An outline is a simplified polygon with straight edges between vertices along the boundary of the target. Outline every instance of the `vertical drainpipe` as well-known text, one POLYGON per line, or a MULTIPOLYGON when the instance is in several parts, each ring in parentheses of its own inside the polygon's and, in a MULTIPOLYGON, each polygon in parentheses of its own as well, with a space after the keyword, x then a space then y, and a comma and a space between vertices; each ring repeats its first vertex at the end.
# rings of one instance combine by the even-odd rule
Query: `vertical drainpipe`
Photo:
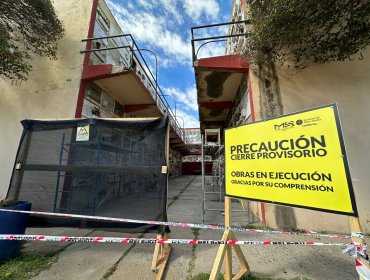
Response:
MULTIPOLYGON (((254 102, 253 101, 253 94, 252 90, 250 70, 248 72, 248 88, 249 100, 251 108, 251 114, 252 122, 255 122, 254 102)), ((261 202, 260 201, 262 223, 265 225, 266 225, 266 220, 265 207, 265 203, 261 202)))
MULTIPOLYGON (((81 76, 79 92, 77 102, 75 114, 75 118, 81 118, 82 112, 83 103, 85 90, 87 86, 87 81, 82 79, 82 77, 81 76)), ((93 1, 88 32, 87 38, 92 38, 94 34, 94 30, 97 11, 97 8, 99 0, 91 0, 93 1)), ((91 53, 84 53, 83 67, 81 75, 82 76, 84 72, 88 69, 89 65, 90 57, 91 53)), ((91 49, 92 45, 92 41, 88 41, 87 43, 86 41, 86 48, 84 49, 91 49)))

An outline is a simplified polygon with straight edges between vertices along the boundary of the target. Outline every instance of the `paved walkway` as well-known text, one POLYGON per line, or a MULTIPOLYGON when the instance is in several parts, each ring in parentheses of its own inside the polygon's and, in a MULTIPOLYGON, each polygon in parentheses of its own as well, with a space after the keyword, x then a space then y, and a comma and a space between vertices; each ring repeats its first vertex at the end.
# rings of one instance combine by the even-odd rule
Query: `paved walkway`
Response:
MULTIPOLYGON (((155 275, 150 269, 154 245, 142 244, 72 243, 74 244, 30 242, 24 246, 24 251, 41 252, 59 252, 57 261, 47 270, 40 273, 35 279, 82 279, 154 279, 155 275)), ((289 279, 294 277, 301 276, 311 279, 343 279, 356 279, 357 275, 355 270, 354 261, 341 253, 341 248, 335 247, 292 247, 276 246, 272 247, 242 246, 243 250, 253 273, 262 276, 271 276, 289 279)), ((201 176, 183 176, 170 181, 168 217, 169 221, 201 223, 202 219, 201 210, 201 176)), ((187 279, 202 272, 210 272, 218 247, 207 245, 174 245, 166 274, 166 279, 187 279)), ((46 234, 84 236, 122 236, 123 233, 95 231, 83 229, 53 228, 55 229, 28 229, 29 234, 46 234)), ((176 228, 171 228, 173 238, 221 239, 222 232, 214 231, 176 228)), ((236 233, 237 239, 252 240, 266 240, 307 241, 308 237, 294 237, 266 234, 244 234, 236 233)), ((247 224, 248 218, 245 213, 232 213, 233 225, 239 226, 247 224)), ((219 212, 208 212, 206 216, 206 223, 223 223, 223 215, 219 212)), ((233 256, 234 271, 238 270, 238 264, 235 256, 233 256)), ((236 201, 232 204, 233 209, 241 209, 240 204, 236 201)), ((145 234, 144 237, 154 237, 154 234, 145 234)), ((322 242, 332 242, 332 240, 321 239, 322 242)), ((138 234, 134 235, 124 234, 124 236, 139 236, 138 234)))

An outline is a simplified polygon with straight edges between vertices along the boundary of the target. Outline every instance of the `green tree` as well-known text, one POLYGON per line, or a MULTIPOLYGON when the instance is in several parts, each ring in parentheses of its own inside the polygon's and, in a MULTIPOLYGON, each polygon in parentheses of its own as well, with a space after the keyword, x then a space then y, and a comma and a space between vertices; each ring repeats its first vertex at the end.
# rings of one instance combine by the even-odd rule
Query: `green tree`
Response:
POLYGON ((370 45, 370 0, 246 0, 249 5, 250 33, 245 51, 251 62, 259 66, 264 65, 266 61, 281 62, 298 69, 306 67, 309 62, 325 63, 331 61, 341 61, 345 59, 370 45))
POLYGON ((64 35, 64 31, 62 23, 57 17, 51 1, 49 0, 0 0, 0 77, 5 77, 11 79, 16 79, 27 80, 27 77, 32 68, 32 54, 49 57, 51 59, 56 59, 57 47, 58 42, 64 35))

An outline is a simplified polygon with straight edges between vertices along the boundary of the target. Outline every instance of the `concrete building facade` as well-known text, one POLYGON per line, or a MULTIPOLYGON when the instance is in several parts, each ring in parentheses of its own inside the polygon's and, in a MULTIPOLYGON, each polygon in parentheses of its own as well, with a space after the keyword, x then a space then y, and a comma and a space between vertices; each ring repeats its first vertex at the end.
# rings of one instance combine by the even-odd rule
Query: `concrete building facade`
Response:
MULTIPOLYGON (((242 55, 246 36, 227 37, 225 54, 215 57, 200 59, 194 58, 194 65, 197 84, 199 112, 202 129, 209 128, 222 128, 233 127, 250 122, 259 121, 328 104, 337 103, 340 115, 355 195, 361 223, 364 231, 370 233, 370 190, 368 185, 369 175, 367 163, 370 159, 370 99, 370 82, 368 75, 370 68, 370 47, 362 51, 342 62, 335 62, 323 64, 310 64, 305 70, 295 73, 283 66, 272 65, 269 75, 263 75, 257 70, 253 70, 248 64, 248 58, 242 55), (216 87, 210 80, 211 75, 219 75, 220 84, 216 87), (218 115, 204 107, 217 108, 218 115), (215 96, 215 88, 223 89, 215 96), (232 79, 239 74, 239 80, 232 79), (206 97, 209 103, 205 104, 206 97)), ((267 226, 282 228, 297 228, 330 231, 350 232, 349 217, 298 208, 287 207, 264 203, 254 202, 253 207, 254 212, 267 226)), ((244 1, 234 0, 230 22, 235 22, 229 26, 228 35, 246 33, 246 25, 242 21, 246 19, 247 6, 244 1)))
MULTIPOLYGON (((61 0, 54 0, 53 4, 59 18, 63 23, 65 30, 65 35, 58 45, 58 59, 54 61, 41 57, 33 57, 33 69, 27 81, 0 79, 0 109, 2 120, 0 124, 0 128, 3 132, 0 141, 0 198, 5 196, 8 186, 22 129, 20 121, 24 119, 51 119, 93 117, 145 117, 160 117, 168 115, 170 119, 170 141, 172 158, 179 158, 181 149, 185 149, 185 134, 176 120, 157 84, 154 75, 149 69, 143 56, 132 36, 126 36, 81 42, 86 38, 94 38, 125 34, 114 18, 104 0, 87 0, 83 1, 61 0), (126 46, 126 48, 104 51, 103 48, 126 46), (80 50, 89 50, 94 49, 97 51, 81 54, 80 50)), ((181 170, 181 160, 176 160, 177 167, 173 165, 172 169, 181 170)))

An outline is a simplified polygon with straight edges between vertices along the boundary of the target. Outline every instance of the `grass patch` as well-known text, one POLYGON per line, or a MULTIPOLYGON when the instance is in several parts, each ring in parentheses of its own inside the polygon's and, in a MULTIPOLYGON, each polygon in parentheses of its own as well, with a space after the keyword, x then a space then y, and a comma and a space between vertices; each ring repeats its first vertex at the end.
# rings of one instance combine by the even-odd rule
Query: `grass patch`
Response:
MULTIPOLYGON (((41 271, 46 270, 58 259, 58 254, 62 252, 74 243, 70 243, 54 251, 42 254, 40 253, 20 253, 20 255, 13 259, 6 262, 0 263, 0 280, 19 280, 30 279, 38 275, 41 271)), ((86 236, 95 231, 94 229, 84 236, 86 236)))
POLYGON ((264 225, 254 224, 246 224, 248 225, 243 225, 242 228, 250 229, 265 230, 273 230, 269 227, 264 225))
MULTIPOLYGON (((283 231, 295 233, 299 234, 303 234, 307 232, 306 230, 302 229, 300 229, 292 227, 286 227, 282 229, 273 229, 267 226, 263 225, 256 224, 258 225, 252 224, 246 224, 248 225, 243 225, 242 228, 250 229, 265 230, 277 230, 277 231, 281 230, 283 231)), ((326 232, 319 232, 324 234, 326 232)), ((296 280, 295 278, 294 280, 296 280)))
POLYGON ((29 279, 37 275, 42 271, 47 269, 56 261, 57 257, 55 253, 43 255, 37 254, 31 254, 21 255, 9 261, 0 264, 0 280, 24 280, 29 279))
MULTIPOLYGON (((208 280, 210 276, 210 274, 208 273, 202 273, 198 274, 188 279, 191 280, 208 280)), ((225 278, 221 275, 219 275, 218 278, 218 280, 222 280, 225 278)))
POLYGON ((199 235, 201 229, 199 228, 192 228, 191 230, 194 236, 194 239, 198 239, 199 235))
MULTIPOLYGON (((240 277, 240 280, 311 280, 309 279, 304 277, 286 278, 276 278, 261 276, 263 277, 256 276, 252 274, 251 274, 240 277)), ((190 280, 208 280, 210 276, 210 274, 208 273, 201 273, 197 275, 196 275, 191 278, 188 279, 190 280)), ((219 280, 224 280, 224 279, 223 275, 219 274, 218 279, 219 280)))
POLYGON ((282 229, 285 231, 286 231, 294 233, 303 234, 307 232, 306 230, 302 229, 300 229, 292 227, 286 227, 282 229))
MULTIPOLYGON (((191 258, 188 265, 188 275, 192 275, 191 274, 195 266, 196 255, 195 252, 197 245, 193 243, 192 248, 191 258)), ((198 239, 200 231, 200 229, 198 228, 193 228, 191 229, 194 236, 194 239, 198 239)), ((188 276, 187 279, 192 279, 192 276, 188 276)))

